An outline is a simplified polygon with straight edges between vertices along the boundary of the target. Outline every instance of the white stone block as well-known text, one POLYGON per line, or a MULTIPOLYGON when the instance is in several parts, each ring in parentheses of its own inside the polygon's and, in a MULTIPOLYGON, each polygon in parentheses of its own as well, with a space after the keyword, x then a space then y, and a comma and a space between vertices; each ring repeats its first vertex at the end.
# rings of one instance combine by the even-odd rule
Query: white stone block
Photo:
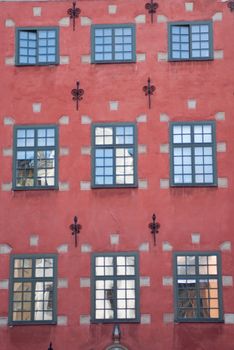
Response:
POLYGON ((68 156, 69 154, 69 148, 67 147, 60 147, 59 154, 61 156, 68 156))
POLYGON ((168 61, 168 53, 160 52, 158 52, 158 62, 164 62, 168 61))
POLYGON ((32 109, 34 113, 40 113, 41 111, 42 104, 40 103, 33 103, 32 105, 32 109))
POLYGON ((140 244, 139 249, 139 251, 144 252, 149 252, 149 243, 147 242, 143 242, 145 243, 140 244))
POLYGON ((170 117, 165 113, 161 113, 160 116, 160 122, 169 122, 170 121, 170 117))
POLYGON ((224 320, 225 324, 234 324, 234 313, 228 313, 224 314, 224 320))
POLYGON ((91 124, 92 120, 91 117, 84 115, 82 115, 81 118, 81 124, 91 124))
POLYGON ((68 288, 68 282, 67 278, 58 278, 58 288, 68 288))
POLYGON ((39 236, 37 235, 31 235, 29 241, 30 246, 38 246, 39 240, 39 236))
POLYGON ((10 245, 6 244, 0 244, 0 254, 8 254, 12 251, 12 247, 10 245))
POLYGON ((165 23, 169 20, 168 19, 166 16, 162 15, 157 15, 157 23, 165 23))
POLYGON ((91 190, 91 183, 88 181, 80 181, 80 189, 86 191, 87 190, 91 190))
POLYGON ((117 5, 109 5, 108 8, 108 13, 111 14, 116 14, 117 10, 117 5))
POLYGON ((192 233, 191 235, 191 239, 193 244, 199 244, 200 242, 200 234, 198 233, 192 233))
POLYGON ((65 18, 61 18, 58 23, 59 23, 59 26, 62 27, 69 27, 70 25, 70 18, 68 17, 63 17, 65 18))
POLYGON ((60 63, 61 65, 65 65, 70 63, 70 57, 68 56, 60 56, 60 63))
POLYGON ((217 121, 221 121, 225 120, 225 112, 218 112, 215 114, 215 118, 217 121))
POLYGON ((3 121, 4 125, 14 125, 15 124, 15 120, 11 117, 7 117, 9 116, 5 117, 4 117, 3 121))
POLYGON ((143 324, 151 324, 151 315, 149 314, 141 314, 141 319, 140 323, 143 324))
POLYGON ((170 323, 174 323, 174 314, 172 313, 164 313, 163 316, 163 323, 167 324, 170 323))
POLYGON ((70 120, 69 116, 61 116, 59 119, 59 124, 62 125, 68 125, 70 121, 70 120))
POLYGON ((148 188, 148 181, 144 179, 138 179, 138 188, 140 189, 144 189, 144 190, 148 188))
POLYGON ((67 326, 68 320, 67 316, 58 316, 57 319, 57 325, 60 326, 67 326))
POLYGON ((144 53, 137 53, 136 56, 136 61, 138 62, 142 62, 146 61, 146 54, 144 53))
POLYGON ((164 286, 172 286, 173 284, 173 278, 170 276, 164 276, 162 280, 163 287, 164 286))
POLYGON ((92 252, 92 248, 91 245, 87 244, 82 244, 81 247, 81 252, 84 253, 88 253, 92 252))
POLYGON ((220 153, 226 152, 226 147, 227 149, 226 144, 225 142, 220 142, 218 143, 217 144, 217 152, 221 152, 220 153))
POLYGON ((42 8, 40 7, 33 7, 33 16, 37 17, 41 16, 42 8))
POLYGON ((138 145, 138 154, 146 154, 147 152, 147 145, 138 145))
POLYGON ((170 186, 169 179, 160 179, 160 188, 163 189, 168 189, 170 186))
POLYGON ((232 287, 233 285, 233 277, 231 276, 222 276, 222 285, 228 287, 232 287))
POLYGON ((10 192, 12 189, 12 183, 2 183, 1 187, 2 191, 6 192, 10 192))
POLYGON ((6 57, 5 60, 5 65, 14 66, 15 64, 15 57, 14 56, 12 57, 6 57))
POLYGON ((141 276, 140 279, 140 287, 149 287, 150 285, 150 277, 146 276, 141 276))
POLYGON ((92 20, 90 18, 86 17, 80 17, 81 22, 81 26, 91 26, 92 22, 92 20))
POLYGON ((80 324, 83 325, 89 325, 90 323, 90 315, 80 315, 80 324))
POLYGON ((219 247, 221 251, 230 251, 232 250, 232 246, 230 241, 226 241, 222 243, 221 243, 219 247))
POLYGON ((92 63, 91 62, 91 56, 89 55, 82 55, 81 58, 81 63, 88 64, 92 63))
POLYGON ((119 107, 119 102, 117 101, 109 101, 109 105, 110 111, 117 111, 119 107))
POLYGON ((6 317, 1 317, 0 315, 0 327, 2 327, 7 326, 8 322, 8 318, 6 317))
POLYGON ((15 27, 15 22, 11 19, 6 19, 5 22, 5 27, 15 27))
POLYGON ((13 152, 12 148, 3 148, 2 153, 4 157, 12 157, 13 156, 13 152))
POLYGON ((135 17, 135 23, 138 24, 142 24, 146 23, 146 15, 144 14, 142 14, 135 17))
POLYGON ((89 146, 84 146, 82 147, 81 148, 81 154, 84 155, 91 155, 91 147, 89 146))
POLYGON ((223 17, 223 16, 222 12, 216 12, 212 17, 212 18, 214 22, 217 21, 222 21, 223 17))
POLYGON ((190 99, 187 101, 187 105, 188 109, 196 109, 196 104, 197 104, 196 100, 192 99, 190 99))
POLYGON ((185 11, 188 12, 192 12, 193 11, 193 7, 195 5, 191 2, 185 2, 185 11))
POLYGON ((222 50, 214 50, 214 59, 215 59, 219 60, 224 58, 224 51, 222 50))
POLYGON ((160 153, 169 153, 169 144, 161 144, 160 147, 160 153))
POLYGON ((146 123, 147 121, 147 115, 143 114, 136 117, 137 124, 138 123, 146 123))
POLYGON ((91 284, 90 278, 86 278, 82 277, 81 279, 80 277, 80 287, 83 288, 89 288, 91 284))
POLYGON ((228 188, 228 179, 226 178, 218 178, 218 187, 221 188, 228 188))
POLYGON ((172 251, 173 247, 172 246, 169 242, 165 241, 166 242, 162 242, 162 249, 165 253, 166 252, 172 251))
POLYGON ((0 280, 0 288, 1 290, 4 289, 2 290, 8 289, 9 285, 9 280, 0 280))
POLYGON ((70 189, 69 183, 65 182, 59 182, 59 191, 69 191, 70 189))
POLYGON ((63 244, 57 247, 58 254, 59 253, 67 253, 68 251, 68 244, 63 244))
POLYGON ((115 245, 119 244, 119 234, 110 234, 110 243, 111 245, 115 245))

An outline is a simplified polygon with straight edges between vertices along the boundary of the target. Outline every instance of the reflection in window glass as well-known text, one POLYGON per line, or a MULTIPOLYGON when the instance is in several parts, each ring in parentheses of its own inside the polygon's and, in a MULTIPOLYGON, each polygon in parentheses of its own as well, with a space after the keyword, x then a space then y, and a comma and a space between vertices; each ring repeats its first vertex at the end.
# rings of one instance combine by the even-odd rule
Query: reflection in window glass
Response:
POLYGON ((191 23, 171 24, 170 27, 170 43, 171 47, 170 54, 172 60, 191 60, 198 59, 202 60, 212 58, 211 46, 212 34, 211 23, 203 24, 192 22, 191 23))
POLYGON ((55 187, 56 183, 56 148, 57 146, 56 127, 42 127, 38 128, 22 127, 17 127, 15 137, 16 148, 15 165, 15 187, 18 188, 24 187, 31 188, 55 187))
POLYGON ((45 322, 49 323, 54 322, 55 316, 54 303, 55 305, 55 295, 54 291, 55 285, 55 257, 48 257, 42 256, 38 258, 35 256, 26 257, 15 256, 11 259, 13 260, 12 295, 12 312, 10 316, 12 323, 45 322))
POLYGON ((57 29, 53 28, 49 29, 18 29, 18 54, 17 59, 19 65, 28 65, 53 64, 57 63, 57 39, 58 33, 57 29))
POLYGON ((94 269, 94 281, 93 290, 95 302, 94 305, 93 315, 94 320, 110 322, 117 320, 124 321, 135 321, 137 317, 137 307, 136 292, 138 285, 136 259, 137 255, 115 254, 109 254, 111 255, 99 256, 94 255, 93 259, 94 269))
POLYGON ((172 161, 172 179, 173 185, 210 185, 214 184, 216 180, 214 175, 215 167, 215 153, 214 124, 208 122, 204 123, 190 123, 171 123, 171 141, 172 139, 171 147, 172 155, 171 153, 172 161))
POLYGON ((217 253, 201 254, 197 253, 195 256, 191 254, 187 255, 178 253, 175 254, 176 272, 176 286, 175 284, 176 292, 176 314, 177 319, 183 321, 196 320, 200 321, 221 320, 220 279, 220 274, 218 270, 219 257, 217 253))
POLYGON ((135 126, 133 125, 121 124, 123 125, 108 125, 94 126, 94 137, 93 144, 94 148, 93 152, 94 170, 94 186, 101 187, 124 186, 131 186, 135 185, 136 179, 135 159, 136 157, 135 134, 135 126))

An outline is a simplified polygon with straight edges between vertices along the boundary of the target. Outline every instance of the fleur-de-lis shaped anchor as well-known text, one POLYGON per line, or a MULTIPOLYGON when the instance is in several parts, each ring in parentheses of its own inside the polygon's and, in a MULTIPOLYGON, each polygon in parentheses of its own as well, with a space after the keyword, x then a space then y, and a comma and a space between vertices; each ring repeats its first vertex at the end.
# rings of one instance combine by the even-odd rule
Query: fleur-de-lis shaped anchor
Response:
POLYGON ((159 6, 158 3, 154 2, 153 1, 154 0, 150 0, 152 1, 149 3, 146 3, 145 5, 145 9, 147 9, 149 13, 150 15, 151 13, 151 23, 153 23, 153 15, 155 14, 158 7, 159 6))
POLYGON ((229 1, 227 5, 232 13, 233 10, 234 12, 234 1, 229 1))
POLYGON ((74 223, 72 223, 69 227, 72 232, 72 235, 76 236, 75 237, 75 247, 77 247, 77 235, 79 234, 82 227, 78 222, 78 218, 76 215, 74 218, 74 223))
POLYGON ((73 31, 75 31, 75 19, 79 17, 79 15, 81 12, 82 11, 78 8, 76 8, 76 2, 73 2, 73 7, 68 9, 67 12, 67 13, 73 21, 73 31))
POLYGON ((154 85, 151 85, 151 81, 149 77, 147 83, 147 85, 143 87, 143 91, 145 92, 145 96, 148 96, 148 100, 149 110, 151 107, 151 95, 153 95, 153 94, 156 89, 154 85))
POLYGON ((154 245, 156 245, 156 235, 159 231, 160 225, 157 221, 156 223, 156 216, 154 213, 152 217, 152 221, 151 224, 150 222, 148 226, 151 230, 151 234, 153 234, 154 238, 154 245))
POLYGON ((76 89, 72 89, 71 91, 72 97, 73 95, 73 100, 76 101, 76 110, 78 110, 79 106, 79 101, 80 101, 84 98, 82 97, 84 94, 84 90, 79 88, 80 87, 80 83, 78 80, 76 84, 77 88, 76 89))

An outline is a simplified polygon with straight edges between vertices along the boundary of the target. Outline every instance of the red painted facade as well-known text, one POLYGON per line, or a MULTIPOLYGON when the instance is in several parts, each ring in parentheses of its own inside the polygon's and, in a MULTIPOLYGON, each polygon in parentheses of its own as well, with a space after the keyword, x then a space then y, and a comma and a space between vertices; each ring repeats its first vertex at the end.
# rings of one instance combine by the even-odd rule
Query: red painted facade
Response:
POLYGON ((185 0, 165 1, 160 0, 152 25, 143 0, 94 1, 82 0, 76 4, 82 10, 74 31, 68 21, 67 10, 72 4, 68 1, 14 2, 0 1, 0 93, 1 99, 0 150, 1 165, 0 178, 0 278, 1 286, 10 278, 10 254, 40 254, 54 253, 58 255, 58 279, 67 279, 68 288, 58 288, 57 316, 66 316, 66 325, 26 325, 10 327, 7 323, 9 292, 7 287, 0 287, 0 350, 47 350, 51 341, 55 350, 70 349, 103 350, 112 344, 112 334, 113 324, 82 324, 82 317, 90 315, 91 309, 90 287, 81 287, 79 279, 90 278, 91 264, 91 254, 99 252, 139 252, 139 268, 141 277, 149 277, 150 286, 140 286, 140 305, 141 323, 120 325, 122 335, 120 343, 128 349, 166 350, 208 350, 233 350, 234 317, 233 284, 233 251, 234 241, 232 231, 234 225, 233 208, 234 183, 233 179, 234 159, 233 84, 234 76, 233 71, 234 47, 231 39, 234 17, 226 2, 197 0, 192 2, 194 11, 186 11, 185 0), (224 323, 178 323, 164 320, 174 313, 173 283, 163 286, 164 277, 173 277, 172 256, 175 251, 221 251, 223 281, 227 276, 230 282, 222 286, 223 314, 224 323), (84 146, 88 154, 91 146, 91 124, 98 122, 136 122, 138 137, 138 173, 139 187, 132 188, 90 189, 91 177, 91 155, 84 154, 84 146), (207 121, 215 121, 216 127, 218 185, 214 187, 168 187, 170 175, 169 123, 176 121, 207 121), (59 190, 11 190, 12 177, 13 125, 31 125, 50 124, 59 126, 59 190), (169 62, 164 56, 168 51, 168 35, 167 22, 212 20, 213 26, 214 60, 204 61, 169 62), (137 63, 115 64, 93 64, 83 61, 91 56, 90 23, 95 24, 116 24, 135 23, 137 63), (48 66, 15 66, 12 61, 15 56, 15 29, 19 27, 40 27, 53 26, 59 27, 59 56, 67 56, 70 63, 48 66), (78 79, 85 94, 77 112, 71 93, 78 79), (154 212, 161 225, 155 247, 148 225, 154 212), (69 227, 76 214, 82 226, 76 249, 69 227), (148 109, 148 101, 142 90, 149 76, 156 90, 151 98, 152 108, 148 109), (200 242, 193 244, 191 236, 194 232, 200 234, 200 242), (111 243, 111 234, 119 234, 119 244, 111 243), (33 103, 41 103, 41 111, 36 113, 32 109, 33 103), (110 101, 118 101, 118 110, 110 110, 110 101), (32 235, 38 236, 38 245, 29 244, 32 235), (108 5, 116 5, 116 14, 108 13, 108 5), (196 108, 188 109, 188 100, 196 100, 196 108), (41 16, 32 15, 35 7, 41 7, 41 16), (59 247, 67 245, 67 252, 60 252, 59 247), (61 121, 64 116, 68 117, 67 125, 61 121), (171 245, 171 250, 165 251, 166 243, 171 245), (69 150, 67 155, 62 155, 64 148, 69 150), (8 252, 3 251, 5 245, 10 248, 8 252), (88 246, 91 251, 84 251, 88 246))

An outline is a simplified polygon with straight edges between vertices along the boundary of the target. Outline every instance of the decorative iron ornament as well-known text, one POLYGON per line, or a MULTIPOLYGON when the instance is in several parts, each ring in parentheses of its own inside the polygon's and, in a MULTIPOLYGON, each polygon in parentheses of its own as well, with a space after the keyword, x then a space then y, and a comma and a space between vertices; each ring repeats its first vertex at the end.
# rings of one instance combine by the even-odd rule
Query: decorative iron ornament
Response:
POLYGON ((73 7, 68 9, 67 12, 67 13, 70 17, 71 20, 72 18, 73 24, 73 31, 75 31, 75 21, 77 17, 78 19, 80 12, 81 14, 81 10, 78 8, 76 8, 76 2, 73 2, 73 7))
POLYGON ((145 96, 148 96, 148 104, 150 110, 151 107, 151 95, 153 95, 153 94, 156 89, 154 85, 151 85, 151 81, 149 77, 148 79, 148 83, 147 85, 143 87, 143 91, 145 92, 145 96))
POLYGON ((234 1, 229 1, 227 4, 227 5, 231 12, 234 11, 234 1))
POLYGON ((77 235, 81 232, 79 231, 83 228, 82 227, 78 222, 78 218, 76 215, 74 218, 74 223, 69 226, 70 230, 72 231, 72 235, 76 236, 75 237, 75 247, 77 247, 77 235))
POLYGON ((119 344, 120 342, 121 337, 121 333, 120 326, 117 324, 115 324, 113 328, 112 334, 112 338, 115 344, 119 344))
POLYGON ((157 8, 159 7, 158 3, 154 2, 153 1, 154 0, 150 0, 152 1, 149 3, 146 3, 145 5, 145 9, 148 10, 148 11, 151 16, 151 23, 153 23, 153 16, 156 12, 157 8))
POLYGON ((79 101, 80 101, 84 98, 82 97, 84 94, 84 90, 79 88, 80 87, 80 83, 78 80, 76 84, 77 88, 76 89, 72 89, 71 93, 73 97, 73 100, 76 101, 76 110, 80 109, 79 108, 79 101))
POLYGON ((148 227, 151 229, 151 233, 154 237, 154 246, 156 246, 156 234, 158 234, 160 226, 161 225, 157 222, 156 221, 156 216, 154 213, 152 217, 152 221, 153 222, 149 223, 148 227))
POLYGON ((52 342, 51 341, 48 349, 49 350, 53 350, 52 346, 52 342))

